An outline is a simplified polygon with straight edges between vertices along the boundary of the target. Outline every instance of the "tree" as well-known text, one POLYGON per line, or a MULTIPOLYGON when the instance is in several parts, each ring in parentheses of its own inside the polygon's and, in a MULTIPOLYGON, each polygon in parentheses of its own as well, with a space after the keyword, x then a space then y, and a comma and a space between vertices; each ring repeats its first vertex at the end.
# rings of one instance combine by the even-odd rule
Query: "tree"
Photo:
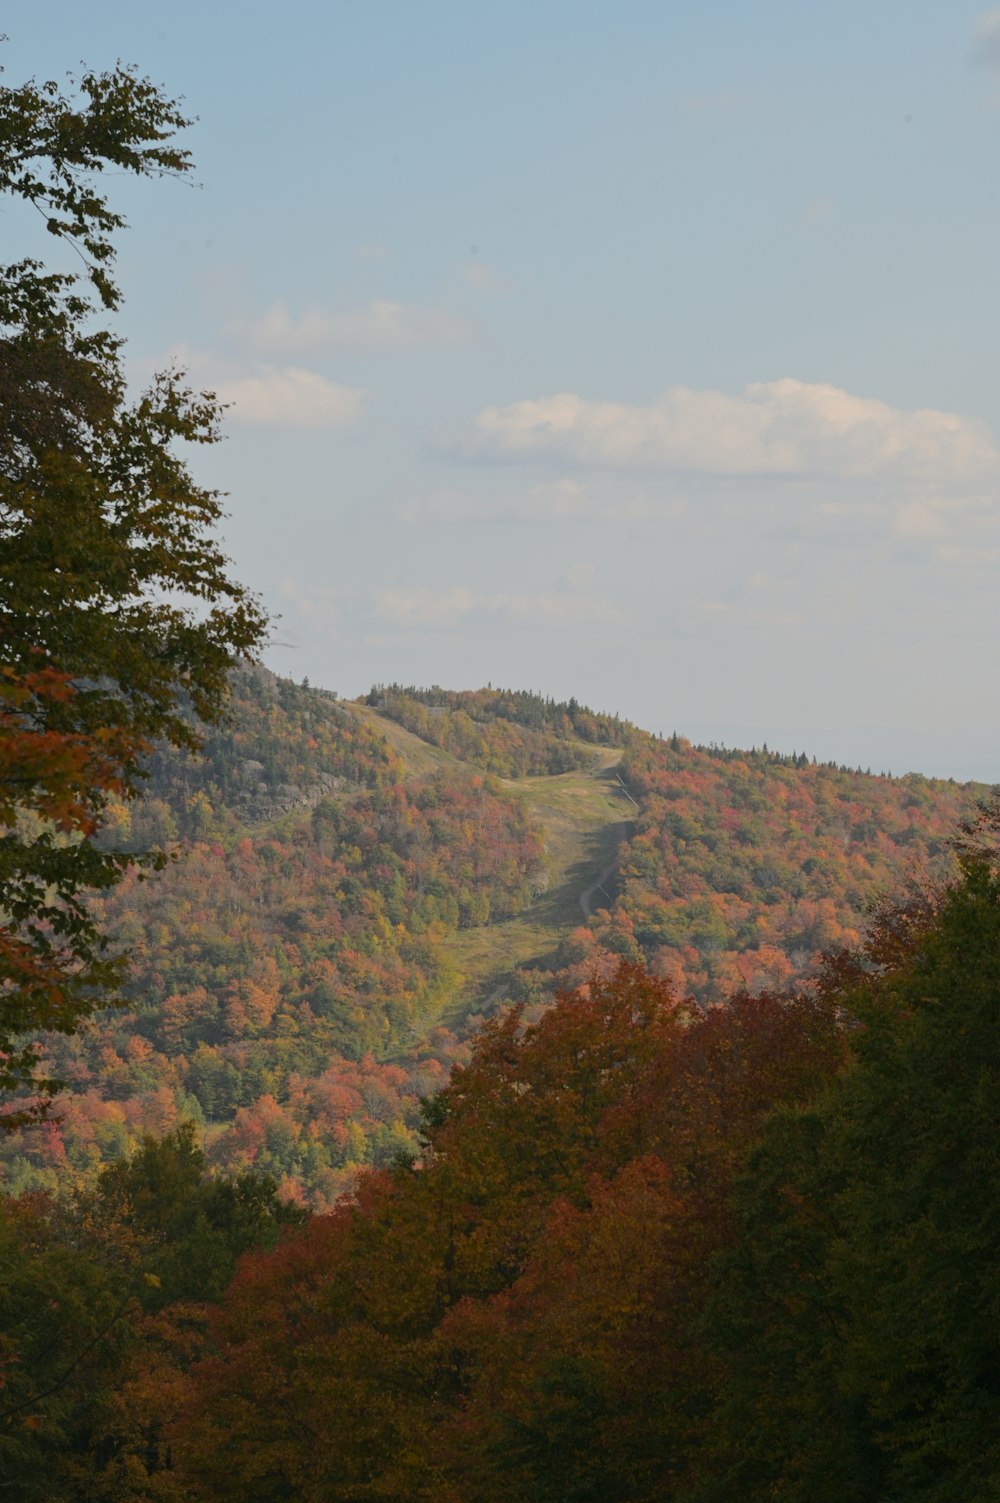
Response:
POLYGON ((994 804, 957 844, 960 872, 933 907, 922 895, 879 914, 865 969, 841 966, 843 1014, 852 1019, 853 1062, 808 1109, 773 1117, 740 1191, 740 1234, 732 1252, 718 1263, 712 1324, 727 1368, 716 1422, 720 1463, 717 1487, 698 1495, 710 1503, 738 1497, 752 1503, 834 1503, 843 1498, 904 1499, 919 1503, 985 1503, 1000 1491, 998 1312, 1000 1308, 1000 1027, 1000 867, 997 852, 1000 806, 994 804))
POLYGON ((0 1198, 0 1474, 5 1492, 29 1503, 68 1496, 53 1485, 65 1459, 92 1430, 107 1391, 122 1379, 129 1338, 126 1314, 129 1298, 116 1284, 112 1271, 62 1233, 42 1197, 0 1198))
POLYGON ((699 1326, 714 1255, 732 1244, 731 1188, 771 1107, 810 1098, 841 1059, 839 1017, 824 999, 743 998, 704 1014, 676 1001, 666 984, 623 961, 613 975, 560 995, 538 1023, 525 1025, 517 1009, 490 1021, 475 1041, 471 1060, 426 1107, 422 1163, 362 1178, 355 1199, 280 1243, 275 1253, 244 1258, 210 1322, 210 1355, 188 1373, 188 1396, 171 1435, 176 1467, 191 1496, 237 1500, 433 1500, 437 1503, 664 1503, 690 1497, 709 1423, 715 1371, 706 1361, 699 1326))
POLYGON ((233 1276, 238 1258, 251 1251, 276 1248, 283 1229, 303 1226, 308 1214, 279 1202, 273 1182, 251 1174, 229 1181, 210 1177, 190 1123, 157 1141, 147 1136, 136 1154, 104 1171, 92 1188, 72 1201, 52 1203, 42 1196, 0 1197, 0 1491, 26 1501, 103 1503, 187 1497, 173 1488, 164 1427, 173 1414, 186 1366, 204 1353, 204 1302, 217 1300, 233 1276))
MULTIPOLYGON (((70 98, 53 81, 0 89, 0 192, 38 210, 50 235, 82 259, 85 273, 49 269, 35 258, 0 266, 0 1003, 0 1091, 33 1090, 49 1096, 58 1083, 37 1078, 35 1049, 22 1041, 29 1030, 69 1031, 112 992, 122 967, 85 906, 88 890, 112 888, 135 858, 98 841, 110 797, 133 799, 141 792, 144 760, 156 741, 193 749, 199 743, 194 720, 221 717, 230 668, 261 643, 267 622, 258 600, 230 577, 214 531, 222 515, 220 493, 197 486, 176 444, 217 442, 221 407, 211 393, 192 393, 177 369, 160 374, 136 401, 127 395, 121 339, 94 317, 115 310, 122 297, 113 277, 115 233, 125 225, 100 190, 100 174, 110 167, 145 177, 184 175, 192 162, 173 137, 190 122, 161 90, 129 68, 74 79, 70 98)), ((27 1101, 1 1119, 7 1127, 46 1110, 27 1101)), ((163 853, 146 853, 147 865, 163 865, 163 853)))

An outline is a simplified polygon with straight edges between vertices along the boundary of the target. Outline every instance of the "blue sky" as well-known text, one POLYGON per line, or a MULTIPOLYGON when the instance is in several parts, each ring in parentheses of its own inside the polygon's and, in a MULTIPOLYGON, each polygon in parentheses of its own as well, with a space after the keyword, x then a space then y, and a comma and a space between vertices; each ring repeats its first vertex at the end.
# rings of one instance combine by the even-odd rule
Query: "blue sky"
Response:
POLYGON ((1000 779, 1000 703, 995 692, 1000 462, 997 251, 1000 222, 1000 11, 958 0, 800 3, 405 3, 88 5, 10 3, 5 10, 7 82, 129 60, 187 101, 199 185, 113 183, 132 224, 120 256, 130 360, 137 379, 174 357, 233 403, 225 445, 196 459, 199 477, 230 492, 226 541, 237 570, 281 616, 267 659, 277 670, 355 695, 377 680, 528 686, 706 740, 767 743, 881 768, 1000 779))

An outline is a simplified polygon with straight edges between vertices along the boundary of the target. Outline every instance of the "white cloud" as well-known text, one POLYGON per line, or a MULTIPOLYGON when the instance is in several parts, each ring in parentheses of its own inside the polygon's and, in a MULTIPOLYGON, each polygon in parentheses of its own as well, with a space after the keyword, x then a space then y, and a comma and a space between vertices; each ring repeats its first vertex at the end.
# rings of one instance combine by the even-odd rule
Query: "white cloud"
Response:
POLYGON ((366 390, 333 382, 318 372, 295 366, 273 366, 258 362, 235 361, 179 342, 155 368, 174 367, 184 372, 192 385, 213 392, 228 408, 225 421, 242 425, 302 429, 331 429, 351 426, 360 420, 371 395, 366 390))
POLYGON ((925 486, 979 481, 1000 470, 1000 452, 985 422, 931 409, 908 411, 828 385, 785 379, 750 384, 738 395, 675 386, 648 406, 592 401, 570 392, 481 410, 458 450, 464 456, 506 461, 540 457, 585 467, 630 468, 727 476, 775 476, 910 481, 925 486))
POLYGON ((279 427, 301 429, 331 429, 351 426, 361 418, 368 396, 364 390, 334 383, 317 372, 295 367, 275 368, 266 367, 251 374, 224 379, 216 384, 216 392, 221 401, 232 406, 227 418, 242 425, 279 427))
POLYGON ((357 309, 334 313, 319 307, 310 308, 299 317, 294 317, 283 304, 276 304, 254 321, 230 325, 227 333, 239 343, 261 354, 301 355, 346 348, 375 351, 407 350, 466 344, 472 336, 472 329, 467 320, 446 309, 408 305, 381 298, 357 309))
POLYGON ((578 626, 599 624, 604 625, 625 626, 631 624, 631 617, 612 603, 583 593, 541 592, 537 594, 500 597, 503 603, 500 607, 515 619, 526 621, 536 621, 553 625, 578 626))
POLYGON ((974 62, 987 67, 1000 68, 1000 6, 983 13, 977 18, 974 31, 973 54, 974 62))
POLYGON ((506 282, 489 264, 476 259, 472 259, 463 263, 460 268, 460 274, 468 285, 476 291, 485 294, 495 294, 505 291, 507 286, 506 282))
POLYGON ((377 611, 380 615, 401 625, 410 626, 445 627, 453 625, 476 607, 477 597, 466 588, 457 586, 441 591, 436 591, 424 586, 377 592, 375 599, 377 611))
POLYGON ((583 593, 552 592, 479 594, 458 585, 440 591, 425 587, 406 588, 379 592, 374 599, 379 615, 401 627, 445 629, 474 614, 505 617, 512 622, 560 627, 578 627, 595 624, 620 626, 628 624, 630 618, 611 603, 595 599, 583 593))

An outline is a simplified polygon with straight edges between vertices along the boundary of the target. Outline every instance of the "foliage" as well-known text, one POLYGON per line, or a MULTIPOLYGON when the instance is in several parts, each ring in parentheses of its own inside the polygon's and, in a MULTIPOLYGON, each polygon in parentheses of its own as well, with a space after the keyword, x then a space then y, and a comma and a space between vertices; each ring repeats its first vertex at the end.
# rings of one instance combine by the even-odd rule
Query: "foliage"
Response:
POLYGON ((51 1475, 61 1458, 79 1446, 97 1407, 101 1390, 121 1369, 127 1336, 124 1318, 127 1302, 108 1268, 60 1234, 39 1199, 18 1201, 2 1199, 0 1203, 0 1471, 7 1487, 17 1484, 19 1499, 51 1499, 51 1475))
POLYGON ((856 1064, 807 1112, 778 1119, 768 1131, 740 1195, 741 1242, 721 1266, 713 1326, 729 1366, 718 1434, 722 1482, 711 1498, 806 1500, 857 1496, 913 1499, 915 1503, 986 1503, 1000 1484, 996 1384, 1000 1163, 997 1145, 1000 1057, 996 1002, 1000 991, 1000 878, 994 858, 982 852, 963 856, 961 877, 944 896, 936 918, 912 927, 908 952, 850 996, 862 1028, 855 1036, 856 1064))
MULTIPOLYGON (((211 396, 189 392, 177 370, 159 376, 135 402, 128 399, 119 338, 96 326, 78 278, 29 258, 0 267, 0 401, 4 417, 0 451, 0 826, 0 1058, 0 1088, 8 1092, 33 1081, 34 1053, 16 1042, 32 1026, 72 1032, 120 973, 84 899, 89 889, 109 890, 121 880, 129 857, 94 843, 112 798, 134 799, 140 789, 145 755, 156 738, 192 748, 198 739, 183 705, 208 720, 220 714, 230 665, 259 642, 267 623, 255 599, 231 578, 214 533, 222 512, 219 494, 196 485, 174 445, 216 441, 220 408, 211 396)), ((120 67, 108 74, 84 74, 70 99, 53 82, 0 88, 0 191, 41 211, 48 232, 82 256, 101 304, 111 310, 121 298, 113 278, 114 236, 124 223, 97 186, 100 173, 112 167, 146 177, 187 171, 190 158, 171 139, 187 122, 174 102, 136 73, 120 67)))
POLYGON ((212 1164, 236 1175, 250 1169, 273 1174, 285 1194, 331 1205, 362 1164, 388 1164, 416 1150, 420 1095, 440 1087, 461 1046, 448 1030, 433 1027, 454 986, 444 947, 458 927, 501 920, 531 902, 542 849, 519 804, 477 773, 401 784, 399 762, 360 717, 326 696, 250 668, 235 676, 230 721, 208 732, 199 760, 164 751, 156 757, 147 797, 126 807, 112 834, 119 845, 184 837, 184 857, 152 884, 131 873, 95 913, 133 952, 125 1009, 103 1015, 98 1026, 71 1038, 45 1038, 45 1067, 71 1084, 59 1104, 62 1122, 40 1133, 15 1135, 0 1153, 4 1185, 11 1191, 48 1188, 86 1177, 138 1146, 144 1131, 160 1134, 190 1116, 206 1127, 212 1164))
POLYGON ((429 743, 499 776, 511 778, 557 774, 592 765, 593 757, 580 742, 610 746, 627 746, 637 734, 633 726, 615 716, 599 715, 571 700, 562 704, 525 691, 446 691, 437 686, 427 689, 394 685, 372 687, 366 702, 429 743))
MULTIPOLYGON (((426 1102, 420 1161, 369 1173, 352 1200, 281 1235, 273 1186, 206 1184, 190 1132, 145 1145, 134 1162, 105 1171, 68 1240, 52 1211, 28 1240, 17 1229, 30 1204, 8 1202, 9 1300, 16 1332, 51 1298, 53 1268, 75 1293, 68 1331, 81 1350, 114 1310, 106 1293, 116 1279, 137 1295, 126 1331, 102 1342, 85 1391, 66 1380, 36 1409, 38 1428, 0 1428, 16 1467, 47 1465, 53 1497, 331 1503, 368 1498, 446 1503, 707 1503, 859 1499, 986 1503, 998 1490, 996 1343, 1000 959, 1000 870, 993 814, 961 845, 959 874, 947 888, 883 903, 863 949, 831 953, 817 982, 794 996, 742 993, 703 1012, 631 961, 559 998, 535 1023, 514 1008, 486 1025, 466 1066, 426 1102), (249 1247, 223 1291, 237 1248, 249 1247)), ((19 1348, 7 1347, 13 1382, 24 1384, 19 1348)))
MULTIPOLYGON (((170 1454, 162 1430, 176 1376, 200 1347, 201 1323, 189 1302, 218 1299, 232 1277, 238 1256, 253 1249, 274 1248, 284 1227, 302 1224, 304 1214, 277 1201, 274 1183, 248 1174, 231 1183, 209 1178, 190 1129, 182 1129, 158 1141, 146 1139, 135 1156, 104 1173, 92 1192, 76 1203, 56 1208, 42 1196, 0 1200, 0 1474, 18 1498, 84 1502, 149 1496, 142 1485, 166 1466, 170 1454), (158 1313, 169 1305, 174 1313, 170 1324, 158 1313)), ((154 1478, 155 1497, 173 1495, 154 1478)))
POLYGON ((449 1499, 664 1498, 662 1459, 699 1432, 706 1383, 692 1365, 690 1313, 706 1278, 706 1253, 724 1233, 723 1195, 756 1125, 774 1101, 799 1100, 841 1055, 833 1011, 819 1000, 785 1008, 771 999, 742 998, 733 1008, 703 1018, 678 1007, 666 986, 624 962, 612 980, 561 998, 537 1025, 523 1027, 514 1012, 485 1029, 470 1064, 432 1104, 423 1166, 368 1182, 355 1206, 316 1220, 277 1257, 246 1261, 213 1322, 216 1352, 193 1372, 186 1416, 175 1432, 175 1455, 195 1497, 449 1499), (222 1435, 230 1439, 229 1464, 219 1466, 222 1435))
POLYGON ((611 979, 566 995, 534 1026, 509 1013, 486 1028, 469 1063, 429 1105, 422 1166, 371 1178, 352 1205, 315 1220, 275 1255, 248 1259, 210 1321, 215 1349, 191 1370, 173 1441, 178 1470, 193 1499, 460 1499, 468 1503, 527 1503, 527 1499, 669 1503, 860 1498, 948 1503, 994 1497, 1000 1461, 996 1446, 997 1036, 1000 877, 989 859, 969 857, 932 914, 923 898, 883 909, 865 952, 831 958, 823 984, 793 1000, 744 994, 704 1013, 677 1005, 668 988, 625 961, 611 979))
MULTIPOLYGON (((463 997, 448 951, 456 931, 534 913, 543 851, 519 801, 470 770, 411 782, 375 725, 328 694, 243 666, 234 676, 228 723, 209 729, 199 758, 158 749, 144 798, 109 805, 107 835, 119 848, 178 842, 186 854, 154 884, 130 876, 94 912, 134 952, 126 1007, 77 1037, 45 1039, 44 1069, 70 1083, 59 1128, 15 1137, 0 1154, 0 1177, 7 1190, 50 1189, 84 1178, 189 1116, 205 1128, 210 1162, 227 1173, 255 1169, 275 1176, 283 1194, 330 1206, 364 1166, 386 1166, 416 1152, 421 1097, 439 1088, 466 1047, 457 1027, 463 997)), ((739 990, 768 991, 814 971, 825 946, 854 943, 863 922, 862 907, 912 862, 919 873, 951 860, 945 830, 971 790, 919 779, 883 779, 749 753, 720 755, 650 740, 633 746, 625 770, 640 808, 635 834, 623 847, 608 909, 563 937, 558 952, 511 977, 504 991, 537 1019, 557 986, 580 986, 594 969, 609 976, 621 956, 638 959, 705 1003, 739 990), (754 842, 744 840, 739 820, 751 822, 754 842)))
POLYGON ((170 744, 158 743, 147 761, 147 779, 143 797, 131 803, 117 802, 108 807, 106 834, 117 848, 142 849, 149 845, 212 837, 230 847, 247 833, 292 810, 307 811, 327 796, 393 784, 401 779, 401 766, 383 737, 338 702, 335 694, 308 688, 274 675, 261 665, 242 662, 229 675, 227 712, 221 724, 199 728, 201 744, 197 753, 179 756, 170 744))
POLYGON ((279 1201, 274 1180, 248 1172, 233 1178, 208 1177, 204 1152, 197 1144, 193 1124, 186 1123, 159 1139, 145 1135, 136 1153, 104 1169, 92 1190, 80 1199, 85 1212, 104 1228, 113 1249, 120 1254, 126 1239, 132 1262, 141 1264, 142 1279, 135 1281, 143 1308, 154 1310, 178 1300, 211 1300, 220 1298, 233 1275, 239 1255, 253 1248, 273 1249, 283 1227, 300 1225, 307 1219, 303 1210, 279 1201))
POLYGON ((705 1001, 731 991, 788 986, 814 969, 818 956, 834 946, 860 943, 866 906, 911 880, 923 883, 942 879, 952 869, 951 836, 981 790, 916 775, 893 779, 761 752, 726 752, 694 747, 676 736, 672 741, 638 741, 625 754, 620 772, 639 808, 634 830, 621 847, 613 901, 577 934, 565 957, 588 969, 606 952, 642 957, 681 992, 705 1001))

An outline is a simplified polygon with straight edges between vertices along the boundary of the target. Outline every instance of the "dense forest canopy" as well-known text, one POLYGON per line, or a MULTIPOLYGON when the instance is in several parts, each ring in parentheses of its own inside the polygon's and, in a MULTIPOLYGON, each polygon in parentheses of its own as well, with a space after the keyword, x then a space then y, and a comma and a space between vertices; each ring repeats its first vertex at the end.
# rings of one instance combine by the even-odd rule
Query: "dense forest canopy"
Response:
POLYGON ((625 746, 635 733, 635 727, 615 714, 597 713, 573 699, 560 702, 531 691, 486 689, 454 691, 435 686, 428 688, 392 684, 372 686, 366 701, 392 716, 405 712, 407 705, 421 705, 432 710, 464 713, 475 722, 488 723, 499 720, 524 728, 599 744, 625 746))
POLYGON ((296 1220, 252 1174, 232 1183, 209 1180, 189 1132, 175 1132, 102 1173, 92 1191, 63 1209, 30 1197, 0 1205, 1 1299, 10 1340, 0 1444, 5 1476, 25 1477, 25 1499, 351 1502, 356 1499, 603 1503, 842 1503, 988 1503, 1000 1482, 995 1385, 998 1171, 1000 883, 993 844, 963 850, 958 875, 941 890, 882 905, 864 948, 830 955, 816 983, 791 993, 743 993, 703 1011, 631 961, 557 1000, 534 1024, 516 1007, 483 1028, 467 1065, 426 1102, 420 1161, 371 1172, 333 1213, 296 1220), (63 1312, 52 1330, 53 1290, 63 1312))
MULTIPOLYGON (((589 787, 590 768, 501 782, 453 753, 415 777, 385 735, 386 721, 330 694, 245 665, 231 678, 231 713, 193 757, 159 747, 143 799, 109 805, 109 838, 118 848, 173 847, 181 857, 152 883, 133 873, 93 911, 131 956, 124 1009, 106 1012, 91 1030, 45 1038, 44 1067, 70 1085, 46 1131, 15 1136, 0 1148, 0 1182, 9 1193, 83 1183, 139 1146, 144 1132, 161 1134, 190 1119, 204 1135, 208 1163, 218 1172, 268 1172, 293 1199, 329 1207, 362 1169, 418 1152, 421 1102, 466 1055, 477 1021, 462 946, 500 943, 512 920, 529 924, 546 893, 550 855, 536 805, 516 797, 519 788, 589 787)), ((809 974, 820 951, 860 940, 867 903, 910 876, 928 879, 949 869, 949 838, 975 791, 922 778, 888 779, 759 754, 727 755, 631 730, 619 764, 606 772, 634 820, 623 827, 615 864, 587 919, 574 895, 575 921, 536 932, 532 958, 503 965, 490 987, 490 1008, 521 999, 535 1016, 557 989, 611 973, 620 957, 639 962, 704 1004, 741 989, 768 990, 809 974)), ((561 734, 552 741, 593 760, 599 749, 561 734)), ((534 717, 547 712, 536 696, 504 696, 534 717)), ((441 706, 435 729, 466 712, 441 706)))
POLYGON ((541 842, 519 805, 474 768, 412 782, 385 741, 332 696, 283 681, 257 667, 235 673, 228 723, 210 732, 197 758, 159 750, 143 801, 118 806, 113 837, 119 846, 174 841, 181 856, 154 884, 134 873, 94 910, 132 957, 124 1010, 109 1011, 94 1030, 46 1040, 46 1066, 72 1086, 58 1122, 40 1133, 14 1137, 0 1149, 6 1189, 55 1188, 67 1174, 84 1176, 135 1146, 145 1129, 159 1133, 191 1118, 207 1131, 212 1163, 232 1171, 253 1167, 273 1173, 289 1194, 331 1202, 363 1163, 382 1163, 415 1148, 420 1096, 441 1083, 445 1067, 463 1048, 446 1028, 434 1028, 455 985, 443 940, 457 929, 498 922, 529 904, 544 863, 541 842))

